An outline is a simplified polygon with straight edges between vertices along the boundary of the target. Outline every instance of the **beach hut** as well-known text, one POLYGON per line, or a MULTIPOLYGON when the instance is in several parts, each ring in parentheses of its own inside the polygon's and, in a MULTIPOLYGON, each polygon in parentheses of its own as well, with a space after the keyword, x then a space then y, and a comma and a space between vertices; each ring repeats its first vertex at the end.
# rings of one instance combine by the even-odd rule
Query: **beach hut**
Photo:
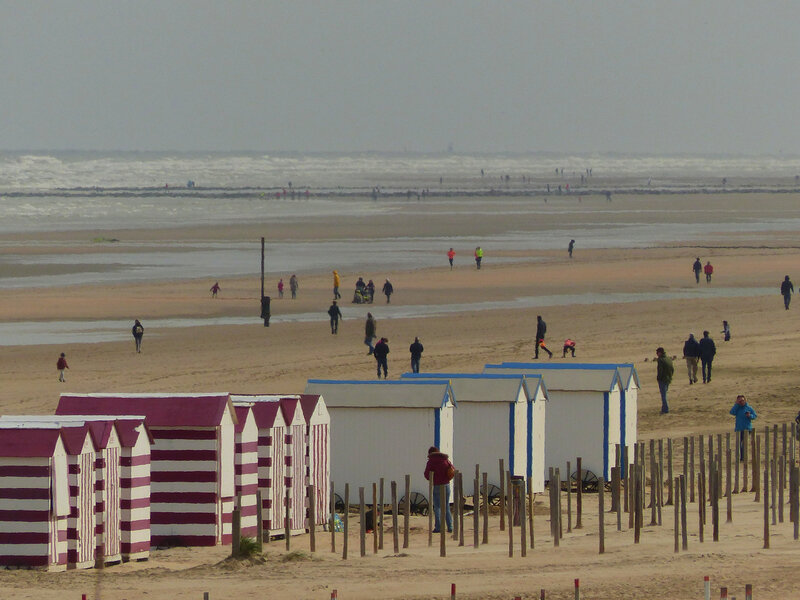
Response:
POLYGON ((532 490, 537 493, 544 491, 545 420, 547 391, 541 377, 536 375, 440 373, 405 373, 402 379, 445 379, 449 381, 458 401, 458 409, 454 415, 454 454, 458 456, 460 471, 472 474, 471 468, 478 463, 488 474, 490 483, 499 487, 498 459, 503 458, 507 470, 515 477, 530 477, 532 490))
POLYGON ((262 514, 264 535, 268 537, 284 533, 285 529, 284 525, 285 473, 285 445, 286 426, 278 396, 240 395, 232 395, 231 398, 235 406, 244 405, 251 408, 258 431, 258 488, 262 495, 262 514))
POLYGON ((284 396, 279 400, 282 413, 286 424, 285 445, 284 449, 286 466, 285 489, 288 493, 290 524, 290 534, 294 535, 306 532, 306 454, 305 419, 300 405, 298 396, 284 396))
POLYGON ((66 570, 68 548, 67 533, 70 508, 67 453, 59 428, 42 428, 33 429, 0 429, 0 566, 37 568, 55 571, 66 570))
POLYGON ((343 495, 345 483, 349 483, 354 494, 361 487, 369 488, 382 477, 387 483, 395 480, 402 491, 406 474, 411 476, 411 491, 428 497, 428 484, 423 475, 429 446, 436 446, 453 458, 453 415, 456 399, 449 382, 441 380, 395 380, 385 381, 327 380, 312 379, 307 382, 305 393, 323 396, 330 415, 331 478, 338 494, 343 495))
POLYGON ((86 425, 66 426, 53 425, 60 428, 68 456, 70 496, 70 514, 67 533, 68 545, 67 562, 68 568, 83 569, 95 566, 96 537, 95 532, 95 471, 94 466, 96 445, 92 438, 92 433, 86 425))
POLYGON ((257 514, 258 466, 258 428, 250 406, 235 404, 237 423, 235 427, 235 490, 237 501, 240 511, 240 531, 242 537, 255 537, 258 531, 257 514))
POLYGON ((315 525, 325 525, 328 521, 328 514, 330 510, 330 415, 323 397, 316 394, 304 394, 299 396, 301 408, 306 424, 305 444, 306 448, 306 485, 314 485, 314 491, 315 525))
POLYGON ((56 414, 143 415, 154 440, 151 455, 151 542, 157 545, 205 546, 230 543, 232 513, 235 489, 235 412, 228 394, 99 394, 73 395, 63 394, 59 401, 56 414))
POLYGON ((49 415, 5 415, 0 418, 1 423, 18 423, 23 425, 40 423, 66 427, 87 427, 91 430, 95 453, 94 461, 95 477, 95 558, 106 563, 118 562, 122 560, 121 548, 120 473, 121 445, 113 417, 104 419, 98 419, 78 417, 60 417, 49 415))
POLYGON ((574 467, 577 457, 582 457, 582 468, 595 476, 610 480, 610 469, 613 464, 616 444, 621 444, 620 420, 621 392, 622 385, 619 371, 615 368, 581 368, 580 364, 568 363, 504 363, 484 366, 484 373, 516 373, 541 375, 548 391, 548 400, 545 440, 545 467, 564 469, 568 460, 574 467))

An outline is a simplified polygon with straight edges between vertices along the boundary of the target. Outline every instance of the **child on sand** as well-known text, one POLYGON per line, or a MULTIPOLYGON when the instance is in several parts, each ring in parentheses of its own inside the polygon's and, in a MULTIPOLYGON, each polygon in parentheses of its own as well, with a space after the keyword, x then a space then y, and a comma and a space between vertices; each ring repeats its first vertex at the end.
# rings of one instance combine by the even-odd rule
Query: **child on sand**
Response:
POLYGON ((723 328, 722 332, 724 336, 724 341, 730 341, 731 337, 731 334, 729 325, 727 321, 723 319, 723 328))
POLYGON ((283 298, 283 294, 284 284, 282 278, 280 278, 277 286, 279 297, 279 298, 283 298))
POLYGON ((65 369, 69 368, 65 357, 65 353, 62 352, 57 362, 57 369, 59 372, 59 382, 66 382, 65 375, 65 369))

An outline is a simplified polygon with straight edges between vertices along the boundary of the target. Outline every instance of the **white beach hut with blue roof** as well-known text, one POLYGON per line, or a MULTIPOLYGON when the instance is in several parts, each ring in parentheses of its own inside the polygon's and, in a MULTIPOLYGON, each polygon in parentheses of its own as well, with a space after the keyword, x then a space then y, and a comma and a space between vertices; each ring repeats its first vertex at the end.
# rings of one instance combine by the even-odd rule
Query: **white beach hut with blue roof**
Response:
POLYGON ((577 456, 582 458, 582 468, 608 480, 615 458, 615 446, 622 443, 620 414, 621 407, 622 379, 618 368, 598 367, 584 363, 551 363, 547 364, 506 362, 499 364, 487 364, 483 371, 489 373, 516 373, 542 375, 548 391, 548 403, 545 438, 545 466, 564 469, 569 460, 574 474, 577 456))
POLYGON ((513 476, 531 478, 532 490, 537 493, 544 491, 545 424, 547 391, 541 376, 493 373, 476 374, 454 373, 405 373, 401 379, 445 379, 449 381, 460 405, 454 416, 454 451, 459 461, 457 468, 470 477, 475 464, 479 464, 482 471, 488 473, 489 483, 499 486, 498 458, 504 459, 506 468, 513 476))
POLYGON ((450 382, 439 379, 429 380, 392 380, 374 381, 309 379, 304 392, 323 396, 330 415, 331 480, 338 495, 343 496, 345 483, 349 483, 353 494, 361 487, 369 488, 383 478, 387 485, 392 481, 397 481, 399 490, 403 490, 405 475, 411 475, 411 492, 428 496, 428 483, 423 474, 427 459, 427 449, 434 445, 453 458, 453 413, 457 402, 450 382))

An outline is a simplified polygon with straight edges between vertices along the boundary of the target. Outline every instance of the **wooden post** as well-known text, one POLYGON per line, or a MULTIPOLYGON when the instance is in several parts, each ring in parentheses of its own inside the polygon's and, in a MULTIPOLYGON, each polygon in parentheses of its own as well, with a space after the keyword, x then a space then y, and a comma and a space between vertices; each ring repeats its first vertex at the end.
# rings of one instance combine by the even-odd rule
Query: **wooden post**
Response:
POLYGON ((550 480, 551 484, 551 501, 550 505, 551 515, 551 528, 553 539, 554 547, 559 547, 560 543, 560 516, 559 512, 560 508, 560 481, 558 469, 554 469, 550 480))
POLYGON ((533 549, 535 545, 534 526, 534 495, 532 489, 532 478, 527 478, 527 498, 529 518, 529 530, 530 548, 533 549))
POLYGON ((488 544, 489 539, 488 536, 488 529, 489 525, 488 518, 488 504, 489 500, 488 495, 488 473, 482 473, 483 493, 483 529, 482 544, 488 544))
POLYGON ((784 521, 784 508, 785 466, 785 461, 786 455, 782 454, 779 459, 778 468, 779 481, 778 490, 778 521, 783 524, 784 521))
POLYGON ((769 462, 770 476, 771 507, 772 523, 773 526, 777 525, 777 473, 776 458, 774 455, 769 462))
MULTIPOLYGON (((770 533, 769 528, 769 467, 768 460, 765 460, 764 475, 764 491, 763 508, 764 542, 763 549, 769 549, 769 537, 770 533)), ((768 452, 769 445, 766 442, 765 447, 765 451, 768 452)))
POLYGON ((654 526, 658 524, 657 517, 657 506, 658 502, 657 489, 657 479, 656 474, 657 472, 655 446, 655 439, 650 439, 650 458, 651 474, 650 497, 651 519, 650 526, 654 526))
POLYGON ((290 489, 287 488, 284 499, 284 528, 285 542, 286 552, 290 551, 290 541, 291 537, 290 532, 291 503, 290 493, 290 489))
POLYGON ((435 509, 433 500, 434 486, 434 474, 432 470, 428 474, 428 479, 429 483, 428 490, 429 505, 428 516, 428 547, 432 547, 433 541, 434 517, 434 513, 435 509))
POLYGON ((726 523, 732 522, 732 486, 731 477, 732 455, 732 451, 729 446, 726 450, 726 492, 725 492, 727 503, 726 523))
POLYGON ((345 483, 344 511, 344 519, 343 544, 342 557, 344 561, 348 558, 349 534, 349 514, 350 510, 349 493, 349 483, 345 483))
POLYGON ((316 525, 316 501, 315 486, 312 484, 307 487, 309 519, 309 548, 311 553, 316 552, 316 541, 315 537, 316 525))
POLYGON ((499 527, 500 531, 505 531, 505 505, 506 501, 505 478, 504 461, 501 457, 499 460, 499 472, 500 476, 499 480, 500 488, 500 523, 499 527))
POLYGON ((232 510, 232 540, 231 557, 239 557, 241 550, 241 512, 238 506, 232 510))
POLYGON ((627 471, 625 496, 628 507, 628 529, 633 531, 635 523, 635 513, 637 512, 634 504, 635 496, 635 490, 637 478, 637 474, 636 470, 637 466, 636 462, 629 464, 627 471))
POLYGON ((335 511, 335 487, 334 482, 331 482, 330 499, 330 522, 331 544, 331 552, 334 553, 336 552, 335 521, 336 512, 335 511))
POLYGON ((624 500, 624 511, 629 513, 630 478, 629 457, 628 446, 622 446, 622 471, 621 476, 624 480, 624 489, 625 493, 623 498, 624 500))
POLYGON ((379 480, 379 496, 380 516, 379 545, 379 549, 382 550, 384 549, 384 540, 385 526, 384 519, 385 509, 384 486, 384 479, 382 476, 379 480))
POLYGON ((605 480, 601 477, 598 481, 598 493, 599 515, 599 554, 603 554, 605 550, 605 540, 604 517, 605 513, 604 508, 604 496, 605 480))
MULTIPOLYGON (((576 482, 577 486, 576 491, 576 518, 575 529, 582 529, 582 483, 583 479, 582 464, 582 457, 577 457, 576 462, 576 482)), ((571 474, 567 472, 567 481, 571 486, 571 474)))
POLYGON ((689 460, 690 464, 689 477, 688 475, 689 481, 688 481, 690 496, 690 502, 693 503, 695 502, 695 437, 691 435, 690 440, 690 453, 689 460))
POLYGON ((752 457, 751 463, 752 471, 751 492, 755 492, 756 494, 754 501, 759 503, 760 499, 760 441, 755 430, 750 430, 751 446, 750 448, 752 457))
POLYGON ((411 505, 410 497, 411 479, 409 474, 405 474, 405 495, 404 518, 404 530, 403 549, 409 548, 410 515, 411 505))
POLYGON ((689 440, 686 435, 683 439, 683 474, 688 480, 689 472, 688 466, 689 462, 689 440))
MULTIPOLYGON (((679 491, 676 495, 675 500, 673 504, 674 508, 674 553, 680 553, 680 498, 679 491)), ((675 491, 679 490, 679 478, 675 478, 674 486, 675 491)))
POLYGON ((479 546, 480 520, 480 483, 477 475, 473 482, 474 486, 473 491, 473 546, 476 550, 479 546))
POLYGON ((508 522, 508 550, 509 558, 514 557, 514 537, 513 533, 514 529, 514 493, 513 484, 511 479, 510 472, 506 472, 505 477, 506 489, 508 493, 508 497, 506 507, 508 522))
POLYGON ((397 494, 397 482, 393 480, 390 484, 391 492, 392 511, 393 519, 392 535, 393 541, 393 550, 394 554, 399 554, 399 508, 397 494))
MULTIPOLYGON (((706 499, 705 492, 708 490, 704 489, 707 487, 705 449, 705 438, 701 435, 699 438, 698 456, 699 460, 699 467, 698 478, 702 478, 704 487, 703 494, 698 493, 698 503, 703 506, 706 499)), ((705 524, 705 510, 703 510, 703 519, 705 524)))
POLYGON ((742 434, 742 448, 743 452, 742 471, 742 477, 743 483, 740 492, 743 493, 750 491, 750 488, 748 482, 750 470, 748 468, 748 463, 749 433, 745 431, 742 434))
POLYGON ((616 515, 616 521, 617 531, 621 531, 621 503, 620 499, 621 475, 619 466, 612 471, 612 509, 616 515))
POLYGON ((640 540, 640 535, 642 523, 642 483, 641 481, 643 473, 641 466, 634 466, 634 497, 632 509, 634 514, 634 543, 638 544, 640 540))
POLYGON ((363 557, 366 555, 366 525, 365 494, 364 487, 359 487, 359 509, 360 525, 359 529, 360 551, 360 556, 363 557))
POLYGON ((464 498, 463 473, 459 472, 458 477, 459 500, 458 509, 459 533, 459 546, 464 546, 465 541, 464 528, 464 505, 465 503, 464 498))
POLYGON ((792 484, 793 493, 791 502, 794 516, 793 527, 793 539, 797 541, 800 537, 800 491, 799 487, 800 481, 800 467, 793 464, 792 469, 793 475, 792 480, 792 484))
MULTIPOLYGON (((561 483, 560 469, 556 468, 556 478, 558 482, 558 485, 556 489, 557 501, 557 519, 558 527, 557 532, 560 539, 563 538, 563 508, 562 504, 561 483)), ((569 474, 567 477, 569 483, 569 474)))
POLYGON ((263 516, 262 493, 261 491, 256 491, 256 518, 257 520, 256 537, 257 548, 259 553, 263 553, 263 544, 264 540, 263 529, 263 516))
POLYGON ((373 528, 373 554, 377 554, 379 544, 378 537, 379 523, 382 519, 382 508, 378 509, 378 504, 377 483, 372 483, 372 496, 373 528))
POLYGON ((718 480, 720 476, 720 473, 717 467, 716 461, 712 461, 709 466, 710 468, 710 483, 709 487, 712 505, 712 523, 713 533, 712 538, 714 542, 719 542, 719 509, 718 480))
POLYGON ((519 490, 517 507, 519 511, 520 531, 521 557, 527 557, 527 534, 526 530, 527 524, 527 518, 526 500, 527 498, 525 480, 524 479, 517 481, 518 492, 519 490))
POLYGON ((452 515, 453 521, 452 535, 454 540, 458 540, 460 527, 459 518, 459 512, 458 508, 461 503, 458 484, 458 480, 461 472, 457 470, 452 484, 453 490, 453 502, 454 514, 452 515))
MULTIPOLYGON (((449 511, 449 506, 446 494, 446 488, 447 484, 438 486, 439 504, 440 536, 440 557, 446 557, 446 536, 447 532, 446 521, 446 511, 449 511)), ((431 479, 433 479, 433 473, 431 473, 431 479)))
POLYGON ((567 486, 567 531, 568 533, 572 531, 572 513, 571 490, 571 478, 568 476, 571 472, 571 465, 570 461, 567 461, 567 467, 566 471, 568 475, 567 486))
POLYGON ((669 437, 667 440, 667 465, 668 487, 668 496, 666 505, 672 505, 674 502, 675 491, 674 486, 673 457, 673 440, 669 437))
POLYGON ((681 518, 681 528, 682 550, 688 550, 687 510, 686 502, 687 498, 687 493, 686 476, 682 474, 679 478, 680 484, 679 494, 680 492, 681 518))
MULTIPOLYGON (((785 457, 787 456, 787 423, 782 423, 782 456, 785 457)), ((787 466, 785 458, 783 464, 784 470, 782 473, 782 479, 784 490, 786 487, 786 476, 786 466, 787 466)))

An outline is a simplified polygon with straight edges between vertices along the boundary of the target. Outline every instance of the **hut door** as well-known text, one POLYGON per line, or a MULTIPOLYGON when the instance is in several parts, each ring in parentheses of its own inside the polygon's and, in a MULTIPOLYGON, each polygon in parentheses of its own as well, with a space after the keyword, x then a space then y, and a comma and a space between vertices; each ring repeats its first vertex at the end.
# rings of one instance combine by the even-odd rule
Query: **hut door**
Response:
POLYGON ((94 560, 95 538, 95 521, 94 506, 95 502, 94 487, 94 453, 85 453, 79 456, 79 471, 78 475, 79 487, 77 524, 78 538, 78 563, 86 563, 94 560))
POLYGON ((308 463, 307 468, 309 476, 309 484, 315 485, 315 504, 316 524, 325 524, 327 520, 327 515, 330 509, 329 503, 330 485, 328 448, 328 424, 318 424, 309 426, 308 447, 308 463))
POLYGON ((104 499, 106 520, 104 529, 105 533, 105 556, 110 557, 119 555, 121 551, 120 510, 120 480, 119 476, 120 448, 106 448, 105 486, 104 499))
POLYGON ((272 442, 271 485, 271 492, 270 527, 272 531, 282 530, 284 526, 284 510, 286 470, 285 457, 285 443, 283 429, 273 430, 272 442))
POLYGON ((292 501, 291 514, 291 530, 305 530, 306 508, 306 463, 305 432, 305 425, 296 425, 292 427, 292 466, 291 470, 292 486, 291 497, 292 501))

